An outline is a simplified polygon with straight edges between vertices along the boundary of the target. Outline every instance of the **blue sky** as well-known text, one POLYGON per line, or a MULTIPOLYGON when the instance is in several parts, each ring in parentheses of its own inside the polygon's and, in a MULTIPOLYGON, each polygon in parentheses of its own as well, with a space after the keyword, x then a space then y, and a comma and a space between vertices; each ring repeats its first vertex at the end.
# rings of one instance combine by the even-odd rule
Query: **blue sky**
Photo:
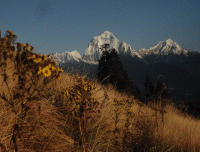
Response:
POLYGON ((1 35, 4 36, 6 30, 12 30, 18 37, 17 42, 28 43, 34 47, 38 52, 43 54, 56 53, 62 53, 66 51, 70 52, 76 50, 82 55, 84 54, 89 42, 93 37, 101 34, 106 30, 112 32, 119 41, 123 41, 131 45, 132 48, 137 51, 141 48, 149 48, 156 45, 158 42, 166 40, 170 38, 178 43, 182 48, 200 51, 200 0, 0 0, 0 27, 1 31, 5 25, 5 27, 1 35))

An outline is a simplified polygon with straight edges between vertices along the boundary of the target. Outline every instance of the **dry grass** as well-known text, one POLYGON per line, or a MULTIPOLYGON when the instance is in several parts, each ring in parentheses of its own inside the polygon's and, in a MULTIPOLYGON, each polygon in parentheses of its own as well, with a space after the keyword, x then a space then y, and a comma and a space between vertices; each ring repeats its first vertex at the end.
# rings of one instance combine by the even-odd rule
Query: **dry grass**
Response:
MULTIPOLYGON (((87 123, 87 130, 86 151, 90 152, 111 151, 149 151, 153 152, 160 151, 165 151, 196 152, 200 151, 200 121, 187 116, 181 115, 177 109, 169 105, 163 109, 155 104, 155 108, 164 110, 167 112, 163 116, 159 111, 157 112, 150 107, 134 99, 133 99, 134 103, 129 107, 135 112, 135 116, 129 119, 130 123, 128 128, 130 133, 130 139, 125 139, 126 121, 127 123, 126 107, 122 105, 117 107, 114 103, 114 98, 119 100, 134 98, 117 92, 115 88, 111 85, 107 87, 102 85, 94 80, 96 87, 91 93, 91 98, 95 99, 99 102, 99 106, 95 109, 93 113, 89 113, 90 117, 87 123), (116 128, 120 131, 115 132, 116 128), (117 118, 115 114, 119 113, 117 118)), ((43 96, 35 100, 28 104, 28 111, 25 118, 20 123, 20 134, 17 143, 18 151, 75 151, 72 123, 70 112, 72 111, 73 107, 69 101, 62 96, 61 92, 66 88, 77 84, 75 76, 69 73, 63 73, 60 80, 57 80, 46 86, 43 92, 43 96)), ((14 151, 10 142, 13 134, 13 126, 15 123, 15 115, 11 110, 10 105, 1 99, 0 100, 0 147, 1 151, 14 151)), ((8 93, 1 76, 0 81, 1 86, 0 93, 4 92, 8 94, 8 93)), ((76 147, 76 151, 82 151, 81 146, 76 147)), ((8 82, 12 88, 16 85, 12 82, 8 82)), ((9 66, 8 73, 12 70, 12 65, 9 66)))

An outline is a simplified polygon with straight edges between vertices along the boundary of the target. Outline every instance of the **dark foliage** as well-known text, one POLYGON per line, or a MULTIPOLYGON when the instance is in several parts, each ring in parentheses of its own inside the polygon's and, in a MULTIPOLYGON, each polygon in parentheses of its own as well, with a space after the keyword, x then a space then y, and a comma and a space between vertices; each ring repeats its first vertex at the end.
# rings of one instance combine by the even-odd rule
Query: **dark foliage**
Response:
POLYGON ((109 75, 109 65, 108 61, 110 57, 110 55, 108 51, 106 50, 104 51, 102 51, 102 56, 100 60, 99 61, 99 65, 98 70, 97 77, 100 82, 102 82, 102 84, 108 84, 109 80, 108 82, 108 79, 106 79, 109 75))
POLYGON ((169 104, 172 100, 171 93, 170 95, 169 90, 162 81, 163 80, 158 80, 156 89, 155 90, 155 101, 157 102, 161 102, 159 101, 163 102, 160 104, 165 105, 168 103, 169 104))
POLYGON ((195 101, 191 103, 189 103, 188 108, 188 113, 196 118, 200 119, 200 95, 199 98, 195 101))
POLYGON ((137 99, 141 100, 141 93, 138 87, 135 83, 135 82, 131 77, 131 80, 129 84, 129 88, 128 86, 130 94, 134 95, 136 99, 137 99))
POLYGON ((153 84, 148 75, 146 77, 146 80, 144 84, 146 88, 146 91, 145 92, 143 101, 146 103, 148 103, 153 102, 155 98, 154 97, 154 90, 155 92, 153 84))
POLYGON ((102 56, 99 61, 99 65, 98 69, 97 78, 102 84, 106 84, 110 83, 115 86, 120 91, 127 92, 139 99, 141 95, 140 96, 140 91, 136 85, 133 80, 130 80, 127 72, 124 68, 122 63, 116 50, 113 48, 110 53, 109 53, 107 49, 105 48, 106 49, 102 51, 102 56))
POLYGON ((163 80, 159 80, 158 79, 156 88, 154 88, 153 84, 148 75, 146 76, 146 80, 144 84, 146 88, 144 96, 143 101, 148 104, 151 103, 160 103, 161 101, 161 105, 166 105, 168 103, 169 105, 172 101, 172 98, 170 92, 169 94, 169 90, 162 81, 163 80))

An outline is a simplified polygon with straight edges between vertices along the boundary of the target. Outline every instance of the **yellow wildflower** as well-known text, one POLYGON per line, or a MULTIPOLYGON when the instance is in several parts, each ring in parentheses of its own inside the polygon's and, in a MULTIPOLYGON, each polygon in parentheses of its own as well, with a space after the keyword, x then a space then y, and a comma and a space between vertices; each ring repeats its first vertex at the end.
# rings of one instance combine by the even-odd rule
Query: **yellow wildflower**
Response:
POLYGON ((55 71, 56 68, 53 66, 52 67, 52 71, 55 71))
MULTIPOLYGON (((32 59, 36 58, 36 55, 34 54, 30 57, 28 57, 28 59, 32 59)), ((24 43, 23 45, 25 46, 24 43)))
POLYGON ((49 59, 46 55, 42 55, 42 59, 44 60, 48 60, 49 59))
POLYGON ((63 69, 59 68, 57 68, 57 70, 63 72, 63 69))
POLYGON ((92 89, 96 88, 96 85, 93 84, 91 87, 92 87, 92 89))
POLYGON ((80 91, 77 91, 77 94, 80 95, 81 95, 80 91))
POLYGON ((38 63, 42 61, 42 59, 40 58, 38 58, 33 60, 35 61, 33 62, 38 63))
POLYGON ((55 71, 56 69, 53 65, 52 67, 52 71, 55 71))
POLYGON ((48 65, 48 66, 51 71, 55 71, 57 69, 51 64, 48 65))
POLYGON ((44 57, 44 60, 48 60, 48 57, 44 57))
POLYGON ((85 86, 84 85, 84 90, 86 90, 87 92, 87 87, 85 86))
POLYGON ((65 95, 67 95, 68 97, 69 93, 68 90, 67 92, 66 90, 65 95))
POLYGON ((42 73, 43 71, 41 67, 39 67, 38 74, 38 75, 42 73))
POLYGON ((48 66, 47 65, 44 69, 43 67, 43 74, 46 78, 47 77, 51 76, 51 72, 48 66))
POLYGON ((30 46, 26 46, 25 49, 27 49, 29 52, 31 48, 30 46))

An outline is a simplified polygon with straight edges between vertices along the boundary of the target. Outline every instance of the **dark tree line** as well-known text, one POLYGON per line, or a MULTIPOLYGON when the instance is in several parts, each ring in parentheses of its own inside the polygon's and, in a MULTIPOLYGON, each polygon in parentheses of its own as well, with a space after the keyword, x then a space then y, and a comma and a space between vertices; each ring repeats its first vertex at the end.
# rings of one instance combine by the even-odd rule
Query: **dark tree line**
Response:
POLYGON ((160 103, 162 106, 167 104, 171 104, 172 102, 172 98, 170 92, 169 94, 169 90, 166 86, 162 81, 163 80, 159 80, 157 81, 157 85, 155 88, 152 83, 152 82, 149 77, 147 74, 146 79, 144 84, 146 88, 144 96, 143 101, 148 104, 153 103, 160 103))
POLYGON ((194 102, 188 104, 188 111, 185 112, 189 112, 187 113, 195 117, 196 118, 200 119, 200 94, 199 92, 199 97, 198 98, 194 100, 194 102))
MULTIPOLYGON (((98 80, 103 84, 106 85, 110 83, 114 86, 116 86, 116 89, 122 92, 125 92, 130 94, 131 95, 135 96, 136 99, 138 99, 147 104, 159 104, 163 106, 167 104, 172 104, 172 98, 170 92, 170 91, 166 86, 160 79, 157 82, 157 86, 156 84, 155 88, 151 80, 147 74, 145 82, 144 84, 145 88, 145 93, 143 98, 141 98, 141 94, 140 91, 132 78, 129 77, 127 71, 125 70, 117 52, 114 48, 110 50, 108 50, 109 46, 109 44, 104 44, 102 47, 102 56, 99 61, 98 71, 97 76, 98 80)), ((195 116, 196 117, 200 118, 200 96, 199 99, 196 101, 188 105, 188 113, 195 116)))
POLYGON ((155 89, 148 75, 146 76, 146 80, 144 84, 146 89, 145 94, 143 99, 141 99, 141 93, 137 86, 132 78, 129 77, 127 72, 124 68, 122 63, 117 52, 114 48, 110 50, 108 50, 109 46, 109 44, 104 44, 101 49, 102 49, 102 56, 99 61, 98 71, 97 76, 97 78, 102 84, 106 84, 110 83, 114 86, 116 86, 117 90, 128 93, 135 96, 135 98, 139 99, 148 104, 151 103, 161 103, 161 105, 164 105, 168 103, 168 104, 172 102, 172 98, 169 92, 169 90, 160 79, 159 81, 158 79, 157 86, 155 89))
POLYGON ((98 80, 103 84, 107 84, 110 83, 114 86, 116 86, 117 90, 119 90, 121 92, 126 92, 130 94, 135 96, 135 98, 139 99, 141 98, 141 94, 140 91, 137 86, 133 80, 134 79, 129 78, 127 71, 125 70, 117 52, 114 48, 108 51, 109 44, 104 44, 102 47, 102 56, 99 61, 99 64, 97 76, 98 80))

